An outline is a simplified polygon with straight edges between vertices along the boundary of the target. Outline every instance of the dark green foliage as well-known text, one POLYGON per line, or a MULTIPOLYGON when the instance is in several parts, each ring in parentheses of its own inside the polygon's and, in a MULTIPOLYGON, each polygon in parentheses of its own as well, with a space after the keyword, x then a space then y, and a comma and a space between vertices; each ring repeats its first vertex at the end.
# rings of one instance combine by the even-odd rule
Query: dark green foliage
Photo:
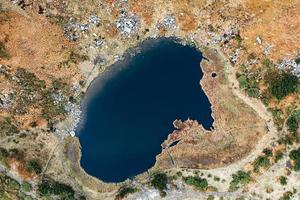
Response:
POLYGON ((126 187, 121 187, 118 192, 115 199, 118 200, 125 198, 128 194, 131 194, 136 192, 139 190, 136 188, 131 187, 127 186, 124 186, 126 187))
POLYGON ((2 157, 3 158, 7 158, 9 156, 9 152, 5 149, 1 147, 0 148, 0 161, 2 157))
POLYGON ((289 191, 288 191, 284 193, 282 197, 279 198, 279 200, 291 200, 293 195, 293 193, 289 191))
POLYGON ((239 170, 236 174, 232 174, 232 182, 231 180, 229 189, 230 191, 234 191, 238 189, 240 186, 248 184, 251 181, 251 177, 249 172, 247 172, 239 170))
POLYGON ((46 196, 54 195, 62 197, 59 199, 74 199, 74 195, 75 193, 73 189, 69 186, 65 184, 61 183, 51 180, 43 180, 38 186, 38 191, 41 195, 46 196))
POLYGON ((293 143, 293 139, 288 135, 287 135, 284 137, 279 139, 278 142, 280 144, 288 145, 292 145, 293 143))
POLYGON ((272 150, 267 148, 266 147, 263 151, 264 154, 268 157, 272 157, 273 155, 272 150))
POLYGON ((247 89, 247 93, 249 97, 253 97, 258 98, 260 94, 259 88, 258 88, 252 87, 254 88, 249 88, 247 89))
POLYGON ((296 133, 299 127, 300 119, 300 111, 298 110, 294 111, 293 111, 289 117, 286 123, 287 126, 289 131, 293 133, 296 133))
POLYGON ((300 57, 299 57, 295 59, 296 64, 298 64, 299 66, 300 62, 300 57))
POLYGON ((287 183, 287 178, 283 176, 280 176, 279 180, 281 185, 286 185, 287 183))
POLYGON ((300 169, 300 148, 296 150, 292 150, 289 155, 290 159, 291 159, 295 162, 294 169, 295 171, 299 171, 300 169))
POLYGON ((32 160, 28 161, 26 165, 26 169, 30 172, 35 172, 33 173, 40 174, 42 172, 42 168, 38 161, 36 160, 32 160))
POLYGON ((7 118, 5 118, 1 120, 0 121, 0 136, 4 137, 5 136, 10 136, 14 134, 19 132, 18 127, 13 121, 11 118, 5 117, 7 118), (2 135, 3 134, 5 135, 2 135))
POLYGON ((158 172, 160 173, 155 173, 151 176, 151 180, 150 183, 152 186, 160 191, 161 196, 165 196, 167 194, 163 191, 167 189, 167 185, 168 179, 167 175, 164 173, 158 172))
POLYGON ((219 182, 220 180, 220 178, 215 176, 214 177, 214 181, 215 181, 219 182))
POLYGON ((204 191, 207 189, 208 185, 208 183, 206 179, 204 178, 197 177, 187 176, 189 177, 185 177, 184 180, 184 181, 186 184, 194 186, 195 188, 199 190, 204 191))
POLYGON ((176 172, 176 175, 179 177, 183 176, 182 175, 182 173, 183 172, 180 171, 176 172))
POLYGON ((253 163, 255 173, 256 172, 258 172, 260 168, 260 167, 267 168, 270 166, 270 162, 268 157, 266 156, 259 156, 258 159, 257 157, 253 163))
POLYGON ((298 130, 299 126, 297 119, 295 117, 291 116, 292 117, 289 117, 286 123, 289 131, 292 132, 296 132, 298 130))
POLYGON ((290 94, 296 92, 299 82, 297 76, 283 72, 278 79, 274 80, 274 79, 270 82, 269 83, 269 88, 272 94, 276 99, 280 100, 290 94))
POLYGON ((7 51, 3 42, 0 42, 0 59, 6 59, 10 58, 10 56, 7 51))
POLYGON ((275 154, 275 161, 276 163, 281 159, 283 158, 283 152, 279 151, 276 151, 275 154))

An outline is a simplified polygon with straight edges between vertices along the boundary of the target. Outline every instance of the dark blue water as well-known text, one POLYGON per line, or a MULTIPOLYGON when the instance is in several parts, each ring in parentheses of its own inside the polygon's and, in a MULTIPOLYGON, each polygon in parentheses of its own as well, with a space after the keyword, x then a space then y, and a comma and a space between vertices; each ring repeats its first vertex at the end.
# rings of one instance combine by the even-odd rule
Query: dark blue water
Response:
POLYGON ((89 89, 84 100, 83 107, 85 114, 85 120, 82 124, 81 129, 77 131, 82 147, 81 165, 87 173, 107 182, 119 182, 143 172, 152 167, 155 162, 155 156, 161 152, 161 144, 174 129, 172 124, 175 119, 185 120, 189 118, 198 120, 207 129, 211 128, 213 121, 211 114, 211 104, 199 84, 202 74, 200 63, 202 57, 201 53, 194 48, 180 45, 169 39, 162 39, 158 40, 148 40, 141 45, 142 51, 132 58, 127 58, 125 62, 116 64, 107 72, 94 81, 89 89))

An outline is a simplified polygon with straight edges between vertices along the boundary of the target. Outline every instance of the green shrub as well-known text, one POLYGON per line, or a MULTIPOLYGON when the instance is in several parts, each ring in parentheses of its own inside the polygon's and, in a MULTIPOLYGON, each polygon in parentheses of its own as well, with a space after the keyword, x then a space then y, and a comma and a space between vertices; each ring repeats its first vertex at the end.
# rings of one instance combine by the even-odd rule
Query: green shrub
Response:
POLYGON ((152 175, 150 183, 152 186, 160 191, 161 196, 165 196, 166 194, 164 190, 168 189, 167 188, 167 185, 168 179, 167 175, 164 173, 158 172, 160 173, 155 173, 152 175))
POLYGON ((275 161, 276 163, 283 158, 283 152, 279 151, 276 151, 275 154, 275 161))
POLYGON ((238 79, 239 85, 241 89, 245 89, 249 87, 249 84, 247 80, 246 76, 242 75, 238 77, 238 79))
POLYGON ((268 157, 266 156, 259 156, 253 163, 255 173, 256 172, 258 172, 260 168, 260 167, 267 168, 270 166, 270 162, 268 157))
POLYGON ((296 150, 292 150, 289 155, 290 159, 291 159, 295 162, 294 169, 295 171, 299 171, 300 169, 300 148, 296 150))
POLYGON ((42 172, 42 168, 38 161, 36 160, 31 160, 27 162, 26 167, 29 172, 33 172, 37 174, 40 174, 42 172))
POLYGON ((63 83, 59 80, 55 79, 57 80, 52 81, 52 87, 54 90, 58 90, 62 88, 63 87, 63 83))
POLYGON ((287 183, 287 178, 283 176, 280 176, 279 180, 281 185, 286 185, 287 183))
POLYGON ((292 132, 296 132, 298 130, 299 126, 297 119, 295 117, 291 116, 292 117, 289 117, 286 123, 289 131, 292 132))
POLYGON ((21 186, 21 190, 25 192, 27 192, 31 191, 32 187, 30 183, 26 182, 23 182, 21 186))
POLYGON ((231 180, 229 189, 230 191, 234 191, 238 189, 240 186, 248 184, 251 180, 251 177, 249 172, 244 172, 246 171, 239 170, 236 174, 232 174, 232 182, 231 180))
POLYGON ((263 153, 268 157, 272 157, 273 155, 272 150, 267 148, 265 148, 264 150, 263 148, 263 153))
POLYGON ((72 199, 73 198, 75 193, 73 189, 69 186, 65 184, 61 183, 51 180, 43 180, 38 186, 38 191, 41 195, 46 196, 54 195, 62 197, 60 198, 62 199, 72 199))
POLYGON ((247 89, 247 93, 249 97, 253 97, 257 98, 261 95, 260 94, 259 88, 253 87, 251 88, 249 88, 247 89))
POLYGON ((293 111, 289 117, 286 123, 287 126, 289 131, 293 133, 296 133, 299 127, 300 119, 300 111, 298 110, 294 111, 293 111))
POLYGON ((136 188, 125 186, 126 187, 121 187, 118 192, 115 199, 117 200, 125 198, 127 195, 134 193, 138 191, 138 189, 136 188))
POLYGON ((208 200, 214 200, 215 199, 213 195, 209 195, 207 199, 208 200))
POLYGON ((282 197, 279 198, 279 200, 291 200, 293 195, 293 193, 289 191, 288 191, 284 193, 282 197))
POLYGON ((296 64, 298 64, 299 66, 300 62, 300 57, 299 57, 295 59, 296 64))
POLYGON ((298 87, 299 81, 297 77, 297 76, 283 72, 280 76, 280 78, 273 82, 269 85, 269 88, 272 94, 276 99, 280 100, 290 94, 296 92, 298 87))
POLYGON ((182 175, 182 173, 183 172, 180 171, 176 172, 176 175, 179 177, 183 176, 182 175))
POLYGON ((203 191, 207 189, 208 185, 208 183, 206 179, 204 178, 197 177, 187 176, 189 177, 186 177, 185 176, 184 181, 186 184, 194 186, 195 188, 200 190, 203 191))

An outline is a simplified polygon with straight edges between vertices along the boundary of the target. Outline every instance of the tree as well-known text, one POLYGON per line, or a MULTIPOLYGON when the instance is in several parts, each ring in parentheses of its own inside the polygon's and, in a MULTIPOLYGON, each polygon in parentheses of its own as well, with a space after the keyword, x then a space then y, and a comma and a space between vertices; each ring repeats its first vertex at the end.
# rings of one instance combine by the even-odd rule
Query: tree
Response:
POLYGON ((195 177, 189 176, 187 177, 185 177, 184 180, 186 184, 191 185, 198 189, 202 191, 206 190, 208 186, 208 183, 206 179, 204 177, 203 179, 199 177, 195 177))
POLYGON ((281 77, 269 85, 269 87, 273 96, 279 100, 292 93, 296 92, 299 82, 297 76, 290 74, 284 72, 284 73, 279 76, 281 77))

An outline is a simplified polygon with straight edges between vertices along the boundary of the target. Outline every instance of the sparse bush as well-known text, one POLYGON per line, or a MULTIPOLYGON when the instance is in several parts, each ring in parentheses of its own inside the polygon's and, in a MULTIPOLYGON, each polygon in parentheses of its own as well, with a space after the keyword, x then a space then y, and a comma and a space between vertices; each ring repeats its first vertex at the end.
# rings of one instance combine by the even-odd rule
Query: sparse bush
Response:
POLYGON ((275 161, 276 163, 281 159, 283 158, 283 152, 279 151, 276 151, 275 154, 275 161))
POLYGON ((236 174, 232 174, 232 182, 231 180, 229 189, 230 191, 234 191, 238 189, 240 186, 248 184, 251 181, 251 177, 249 172, 247 172, 239 170, 236 174))
POLYGON ((53 80, 52 83, 52 87, 54 90, 58 90, 62 88, 63 87, 63 83, 59 80, 55 79, 57 80, 53 80))
POLYGON ((220 178, 216 176, 214 176, 214 181, 215 181, 219 182, 220 180, 220 178))
POLYGON ((279 200, 291 200, 293 195, 293 193, 289 191, 288 191, 284 193, 282 197, 279 198, 279 200))
POLYGON ((26 165, 26 169, 30 172, 35 172, 33 173, 40 174, 42 172, 42 168, 38 161, 36 160, 32 160, 28 161, 26 165))
POLYGON ((126 197, 128 195, 136 192, 139 190, 136 188, 131 187, 127 186, 124 186, 126 187, 121 187, 118 192, 115 199, 118 200, 120 200, 126 197))
POLYGON ((299 57, 295 59, 296 64, 298 64, 299 66, 300 62, 300 57, 299 57))
POLYGON ((256 172, 258 172, 260 168, 260 167, 267 168, 270 166, 270 162, 268 157, 266 156, 259 156, 258 159, 257 157, 253 163, 255 173, 256 172))
POLYGON ((13 121, 11 118, 7 117, 1 120, 0 121, 0 131, 1 129, 0 137, 2 134, 2 137, 6 136, 10 136, 14 134, 19 132, 18 127, 13 121))
POLYGON ((290 159, 291 159, 295 162, 294 165, 294 169, 295 171, 299 171, 300 169, 300 148, 296 150, 292 150, 289 155, 290 159))
POLYGON ((167 176, 165 173, 159 172, 160 173, 155 173, 152 175, 150 183, 152 186, 160 191, 161 196, 165 196, 166 194, 164 190, 168 189, 167 188, 168 177, 167 176))
POLYGON ((289 131, 293 133, 296 133, 299 127, 300 119, 300 111, 298 110, 293 112, 292 112, 288 119, 286 123, 287 126, 289 131))
POLYGON ((253 97, 258 98, 260 94, 259 88, 251 87, 253 88, 248 88, 247 91, 247 93, 249 97, 253 97))
POLYGON ((246 76, 242 75, 238 77, 238 79, 239 85, 241 89, 245 89, 249 87, 249 84, 247 80, 246 76))
POLYGON ((287 178, 283 176, 280 176, 279 179, 281 185, 286 185, 287 183, 287 178))
POLYGON ((208 183, 206 179, 204 178, 197 177, 187 176, 189 177, 186 177, 185 176, 184 181, 186 184, 194 186, 195 188, 200 190, 203 191, 207 189, 208 185, 208 183))
POLYGON ((183 176, 182 175, 182 173, 183 172, 180 171, 176 172, 176 175, 179 177, 183 176))
POLYGON ((25 192, 27 192, 31 191, 32 187, 30 183, 26 182, 23 182, 21 186, 21 190, 25 192))
POLYGON ((272 157, 273 155, 272 150, 267 148, 265 148, 264 150, 263 148, 263 153, 268 157, 272 157))

